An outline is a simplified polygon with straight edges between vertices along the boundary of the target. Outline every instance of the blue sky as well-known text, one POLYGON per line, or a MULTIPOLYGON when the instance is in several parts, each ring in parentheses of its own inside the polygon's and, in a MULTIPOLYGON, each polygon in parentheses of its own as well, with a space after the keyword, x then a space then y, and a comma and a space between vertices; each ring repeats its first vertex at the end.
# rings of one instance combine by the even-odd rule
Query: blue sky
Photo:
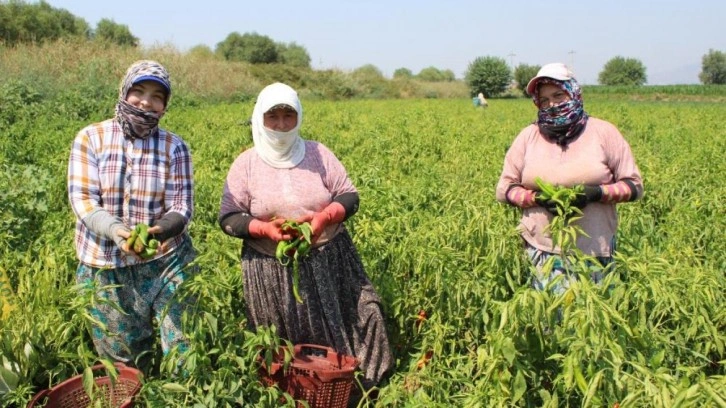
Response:
POLYGON ((313 68, 350 70, 372 63, 388 77, 398 68, 405 67, 416 73, 429 66, 452 70, 460 79, 474 59, 481 56, 499 56, 511 64, 541 65, 557 61, 571 65, 579 81, 584 84, 596 84, 598 75, 607 61, 616 56, 639 59, 645 66, 649 84, 698 83, 702 57, 711 49, 726 51, 726 0, 706 0, 681 1, 667 0, 562 0, 545 2, 534 0, 479 1, 383 0, 262 1, 216 0, 133 0, 109 2, 96 0, 47 0, 51 6, 65 9, 84 19, 94 28, 100 19, 107 18, 128 26, 143 46, 171 44, 182 52, 200 43, 213 48, 229 34, 254 32, 265 35, 277 42, 300 44, 308 50, 313 68))

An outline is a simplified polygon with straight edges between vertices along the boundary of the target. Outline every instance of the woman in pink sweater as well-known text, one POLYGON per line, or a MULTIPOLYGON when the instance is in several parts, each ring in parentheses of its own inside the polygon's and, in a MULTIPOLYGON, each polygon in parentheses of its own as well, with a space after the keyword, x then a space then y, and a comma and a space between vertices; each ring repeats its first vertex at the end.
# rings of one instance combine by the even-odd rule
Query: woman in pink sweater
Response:
POLYGON ((310 343, 334 348, 337 352, 357 357, 361 363, 364 387, 377 385, 392 370, 394 361, 390 348, 380 299, 365 272, 355 246, 343 223, 358 210, 359 196, 343 165, 329 149, 319 142, 303 139, 299 133, 303 112, 296 90, 284 84, 276 83, 265 87, 258 96, 251 119, 254 146, 240 154, 231 166, 225 183, 218 222, 225 233, 243 240, 241 262, 243 272, 246 313, 250 327, 275 325, 279 335, 295 344, 310 343), (284 220, 310 221, 313 235, 313 245, 309 255, 301 260, 299 290, 303 303, 296 302, 292 288, 292 266, 282 266, 275 256, 275 249, 279 241, 292 238, 280 227, 284 220))
MULTIPOLYGON (((528 84, 527 90, 538 109, 537 121, 522 130, 506 154, 502 173, 496 189, 497 200, 523 209, 520 228, 527 254, 538 270, 533 279, 533 287, 542 290, 558 275, 564 274, 564 269, 558 256, 551 274, 544 276, 542 267, 549 257, 560 255, 560 248, 553 246, 552 237, 544 231, 557 209, 539 198, 539 192, 535 181, 538 177, 550 184, 571 187, 582 184, 584 192, 573 203, 583 211, 583 217, 577 222, 587 235, 578 237, 576 245, 584 254, 596 257, 603 267, 612 262, 617 225, 616 203, 638 200, 643 194, 642 179, 628 143, 613 124, 587 115, 584 110, 580 87, 572 73, 564 64, 554 63, 543 66, 528 84)), ((567 287, 568 279, 563 279, 552 290, 561 294, 567 287)), ((602 272, 594 272, 591 277, 598 283, 603 277, 602 272)))

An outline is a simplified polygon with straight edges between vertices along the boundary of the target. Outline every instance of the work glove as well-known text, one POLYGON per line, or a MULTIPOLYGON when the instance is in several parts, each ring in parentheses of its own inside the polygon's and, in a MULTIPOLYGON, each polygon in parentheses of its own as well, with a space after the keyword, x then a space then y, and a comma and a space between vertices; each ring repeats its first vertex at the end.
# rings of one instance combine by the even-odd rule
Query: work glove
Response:
POLYGON ((252 238, 266 238, 278 242, 284 240, 289 240, 292 238, 291 234, 283 231, 281 227, 285 220, 280 218, 267 222, 261 221, 257 219, 253 219, 249 224, 249 233, 252 238))
POLYGON ((584 185, 582 193, 578 194, 571 204, 576 207, 582 209, 588 204, 592 202, 599 202, 602 197, 602 188, 598 185, 584 185))
POLYGON ((339 202, 333 202, 320 212, 314 214, 310 222, 313 235, 317 236, 324 231, 327 226, 338 223, 343 222, 345 218, 345 208, 339 202))
POLYGON ((537 191, 535 194, 535 202, 540 206, 546 209, 550 213, 554 215, 558 215, 557 208, 557 204, 553 200, 544 198, 541 191, 537 191))

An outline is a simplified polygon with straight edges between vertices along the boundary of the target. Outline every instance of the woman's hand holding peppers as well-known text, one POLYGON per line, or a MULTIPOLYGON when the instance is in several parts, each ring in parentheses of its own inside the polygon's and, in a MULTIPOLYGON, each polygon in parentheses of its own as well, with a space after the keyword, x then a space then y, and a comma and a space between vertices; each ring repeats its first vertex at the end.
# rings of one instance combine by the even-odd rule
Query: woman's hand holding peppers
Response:
POLYGON ((277 242, 285 240, 289 240, 294 237, 287 231, 283 231, 281 227, 285 220, 281 218, 266 222, 255 219, 249 223, 249 234, 254 238, 266 238, 277 242))
POLYGON ((333 202, 323 210, 314 214, 309 218, 313 236, 313 241, 315 242, 326 228, 330 225, 339 223, 345 221, 345 209, 341 203, 333 202))
POLYGON ((154 238, 155 234, 162 232, 159 226, 150 227, 145 224, 139 224, 131 230, 126 229, 126 227, 118 228, 115 232, 116 236, 122 238, 120 241, 116 240, 119 247, 124 254, 133 256, 138 259, 143 260, 152 258, 159 253, 165 253, 167 249, 166 242, 161 242, 154 238))
POLYGON ((578 194, 576 198, 572 201, 572 205, 578 208, 582 209, 588 204, 592 202, 599 202, 602 198, 602 190, 600 186, 596 185, 584 185, 582 188, 582 193, 578 194))
POLYGON ((140 256, 134 252, 133 248, 129 247, 127 243, 127 239, 131 236, 131 231, 124 227, 122 228, 118 228, 114 233, 123 239, 117 242, 117 243, 122 252, 128 255, 133 255, 140 259, 140 256))
MULTIPOLYGON (((575 191, 576 195, 571 199, 570 204, 572 206, 581 209, 591 202, 600 202, 603 194, 602 189, 599 185, 580 185, 564 190, 575 191)), ((554 190, 546 192, 544 191, 535 191, 535 202, 546 210, 554 215, 558 215, 557 201, 552 199, 553 195, 558 193, 554 190)))
POLYGON ((535 192, 535 202, 540 206, 546 209, 550 213, 557 216, 557 203, 553 200, 549 198, 540 191, 535 192))

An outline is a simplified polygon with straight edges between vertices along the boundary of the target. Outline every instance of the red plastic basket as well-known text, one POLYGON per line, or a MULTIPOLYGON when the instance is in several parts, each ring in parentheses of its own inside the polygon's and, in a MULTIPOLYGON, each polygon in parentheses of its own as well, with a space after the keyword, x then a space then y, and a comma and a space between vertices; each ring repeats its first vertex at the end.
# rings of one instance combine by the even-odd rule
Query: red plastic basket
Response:
MULTIPOLYGON (((121 363, 115 363, 118 373, 116 380, 112 382, 109 376, 94 377, 94 381, 98 387, 98 392, 103 394, 103 406, 125 408, 133 407, 133 397, 139 392, 143 375, 139 370, 129 367, 121 363)), ((27 406, 29 408, 40 406, 47 408, 85 408, 90 406, 92 401, 83 388, 82 375, 77 375, 49 389, 45 389, 34 396, 27 406)), ((90 368, 94 371, 105 370, 105 365, 96 365, 90 368)))
POLYGON ((294 352, 292 361, 284 371, 284 351, 280 350, 274 358, 269 370, 261 360, 260 376, 263 382, 269 386, 276 384, 281 389, 293 396, 297 400, 305 400, 311 408, 346 408, 348 403, 354 379, 354 373, 360 364, 356 358, 335 352, 333 348, 309 344, 294 345, 294 352))

